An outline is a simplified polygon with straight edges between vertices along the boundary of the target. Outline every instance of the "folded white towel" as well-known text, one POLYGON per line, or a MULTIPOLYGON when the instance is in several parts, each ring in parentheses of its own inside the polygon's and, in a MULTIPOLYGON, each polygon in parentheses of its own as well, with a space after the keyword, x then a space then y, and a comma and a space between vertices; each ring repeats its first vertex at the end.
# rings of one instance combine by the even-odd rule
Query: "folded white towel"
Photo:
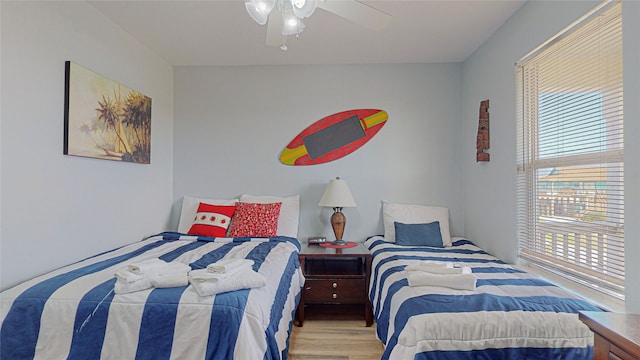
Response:
POLYGON ((150 271, 148 275, 154 287, 158 288, 179 287, 188 285, 188 274, 191 269, 189 265, 177 262, 169 262, 164 266, 158 267, 150 271))
POLYGON ((435 274, 418 271, 406 271, 408 282, 411 287, 424 286, 433 286, 444 287, 463 290, 475 290, 477 278, 472 274, 435 274))
POLYGON ((117 270, 117 272, 113 275, 117 278, 123 281, 128 282, 133 282, 144 279, 144 274, 138 274, 134 273, 128 269, 128 267, 127 267, 117 270))
POLYGON ((424 266, 432 267, 449 268, 453 268, 454 264, 451 262, 436 261, 428 260, 420 260, 417 265, 424 266))
POLYGON ((130 265, 126 268, 118 270, 114 276, 118 279, 114 285, 114 291, 118 294, 129 293, 144 290, 155 287, 159 288, 176 287, 188 285, 188 279, 187 274, 191 269, 189 265, 177 262, 172 262, 168 263, 159 259, 152 259, 150 260, 130 265), (134 273, 131 268, 135 266, 139 270, 145 271, 139 274, 134 273))
POLYGON ((154 274, 151 275, 151 281, 152 285, 156 288, 165 288, 178 287, 185 286, 189 284, 188 276, 186 271, 181 272, 173 272, 154 274))
POLYGON ((197 282, 191 282, 191 284, 200 296, 208 296, 243 289, 248 289, 261 287, 266 284, 266 280, 264 276, 252 270, 245 270, 233 276, 228 277, 216 282, 209 281, 197 282))
POLYGON ((142 274, 145 272, 150 271, 154 269, 159 267, 166 266, 166 262, 158 258, 150 259, 128 265, 127 269, 135 274, 142 274))
POLYGON ((254 262, 255 261, 247 259, 241 258, 230 258, 226 259, 222 259, 214 263, 209 264, 206 269, 211 272, 216 273, 226 273, 238 268, 245 268, 248 266, 253 266, 254 262))
POLYGON ((153 287, 151 280, 145 277, 143 279, 136 281, 132 282, 128 282, 124 280, 120 279, 117 280, 114 286, 114 290, 116 294, 124 294, 149 289, 153 287))
POLYGON ((207 269, 208 268, 194 270, 190 272, 190 278, 197 281, 215 281, 236 275, 237 273, 242 272, 248 270, 252 270, 253 266, 253 260, 249 263, 244 263, 239 266, 234 267, 224 272, 214 272, 207 269))
POLYGON ((471 274, 472 272, 470 267, 454 267, 450 268, 446 267, 438 267, 419 265, 410 265, 405 268, 405 270, 410 271, 418 271, 430 273, 435 274, 471 274))
POLYGON ((189 272, 189 278, 190 282, 203 282, 207 281, 216 282, 229 277, 233 276, 237 276, 237 274, 248 270, 252 270, 252 265, 247 263, 241 266, 233 268, 228 271, 224 273, 218 273, 212 272, 206 269, 201 269, 193 270, 189 272))
POLYGON ((216 282, 220 280, 230 276, 229 274, 223 274, 215 273, 211 272, 206 269, 196 269, 198 270, 193 270, 189 272, 188 277, 190 282, 205 282, 207 281, 212 282, 216 282))

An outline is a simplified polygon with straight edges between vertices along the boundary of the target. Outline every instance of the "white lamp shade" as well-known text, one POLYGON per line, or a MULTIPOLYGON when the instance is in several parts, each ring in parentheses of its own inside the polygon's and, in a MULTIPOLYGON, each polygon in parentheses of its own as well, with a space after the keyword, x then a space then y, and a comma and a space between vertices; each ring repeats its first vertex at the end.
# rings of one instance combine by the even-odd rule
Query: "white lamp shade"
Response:
POLYGON ((275 0, 245 0, 245 6, 247 11, 254 21, 261 25, 266 24, 269 14, 275 5, 275 0))
POLYGON ((293 10, 296 16, 300 18, 304 18, 308 17, 313 14, 317 6, 317 0, 291 0, 293 10))
POLYGON ((294 14, 293 10, 289 5, 281 10, 283 22, 282 27, 282 35, 294 35, 303 32, 304 25, 300 19, 294 14))
POLYGON ((355 201, 349 189, 348 185, 346 181, 342 179, 337 178, 330 181, 321 199, 318 206, 335 208, 352 207, 356 207, 355 201))

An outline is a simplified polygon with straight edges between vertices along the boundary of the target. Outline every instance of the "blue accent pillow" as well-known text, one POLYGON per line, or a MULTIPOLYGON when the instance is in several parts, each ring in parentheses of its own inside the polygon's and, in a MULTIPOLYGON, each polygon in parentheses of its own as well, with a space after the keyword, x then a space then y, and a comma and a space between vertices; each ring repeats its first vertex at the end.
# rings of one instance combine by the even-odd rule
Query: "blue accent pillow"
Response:
POLYGON ((430 223, 410 224, 406 224, 398 222, 394 222, 396 237, 396 244, 408 246, 417 246, 444 247, 441 234, 439 221, 435 221, 430 223))

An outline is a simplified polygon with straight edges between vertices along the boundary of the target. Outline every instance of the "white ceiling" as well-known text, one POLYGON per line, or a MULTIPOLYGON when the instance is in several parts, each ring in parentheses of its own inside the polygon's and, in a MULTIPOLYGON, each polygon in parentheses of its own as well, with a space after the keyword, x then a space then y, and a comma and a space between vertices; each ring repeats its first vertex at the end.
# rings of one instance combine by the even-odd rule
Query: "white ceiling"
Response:
POLYGON ((322 9, 317 9, 312 16, 304 20, 306 27, 299 39, 289 36, 287 51, 265 46, 266 25, 260 26, 249 17, 242 0, 218 0, 198 1, 178 0, 144 1, 138 0, 112 1, 89 1, 93 6, 172 65, 177 66, 304 64, 422 63, 462 62, 496 31, 508 18, 524 4, 525 0, 515 0, 383 1, 360 1, 366 4, 392 15, 391 22, 385 29, 377 31, 367 29, 322 9))

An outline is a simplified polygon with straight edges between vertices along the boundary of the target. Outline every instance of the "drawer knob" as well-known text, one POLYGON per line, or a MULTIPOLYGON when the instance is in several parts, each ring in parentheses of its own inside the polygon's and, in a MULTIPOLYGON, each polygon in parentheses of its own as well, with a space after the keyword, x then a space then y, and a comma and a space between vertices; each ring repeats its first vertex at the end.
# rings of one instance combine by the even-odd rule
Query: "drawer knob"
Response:
POLYGON ((336 299, 337 298, 337 294, 335 293, 333 293, 332 296, 333 299, 336 299))
POLYGON ((332 285, 333 288, 337 288, 338 285, 335 281, 332 285))

